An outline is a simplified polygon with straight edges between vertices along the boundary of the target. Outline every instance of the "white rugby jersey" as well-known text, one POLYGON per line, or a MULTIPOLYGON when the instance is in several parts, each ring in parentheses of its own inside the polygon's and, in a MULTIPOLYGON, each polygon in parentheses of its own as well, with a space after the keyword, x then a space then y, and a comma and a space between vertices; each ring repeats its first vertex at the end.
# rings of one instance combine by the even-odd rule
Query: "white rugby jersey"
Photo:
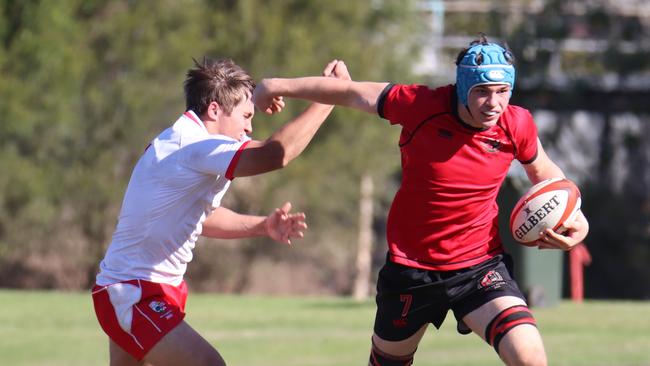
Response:
POLYGON ((192 261, 192 251, 202 230, 202 223, 214 208, 218 207, 233 178, 232 173, 242 150, 250 140, 241 141, 222 135, 211 135, 195 113, 188 110, 174 124, 155 138, 136 164, 126 191, 116 228, 96 279, 97 284, 102 286, 132 279, 139 279, 175 285, 181 284, 188 262, 192 261))

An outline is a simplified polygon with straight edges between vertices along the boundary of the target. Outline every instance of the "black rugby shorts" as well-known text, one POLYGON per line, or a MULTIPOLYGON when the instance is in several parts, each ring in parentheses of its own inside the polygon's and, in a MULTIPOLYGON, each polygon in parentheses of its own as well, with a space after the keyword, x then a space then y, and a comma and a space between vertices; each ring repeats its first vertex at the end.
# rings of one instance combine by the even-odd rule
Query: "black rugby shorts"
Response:
POLYGON ((376 298, 377 308, 374 327, 374 331, 380 338, 390 341, 399 341, 408 338, 420 329, 425 323, 432 323, 437 329, 441 326, 449 310, 452 310, 458 323, 457 328, 462 335, 470 332, 461 320, 464 316, 493 299, 504 296, 514 296, 525 300, 512 275, 512 258, 507 254, 502 254, 476 265, 464 269, 451 271, 434 271, 414 268, 395 263, 388 259, 379 273, 376 298))

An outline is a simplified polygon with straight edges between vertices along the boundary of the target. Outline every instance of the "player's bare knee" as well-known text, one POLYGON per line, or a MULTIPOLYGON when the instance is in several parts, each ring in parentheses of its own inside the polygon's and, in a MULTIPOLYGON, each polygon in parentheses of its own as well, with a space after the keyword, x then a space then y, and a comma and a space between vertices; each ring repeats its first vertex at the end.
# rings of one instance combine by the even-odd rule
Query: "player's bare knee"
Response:
POLYGON ((199 364, 201 365, 210 366, 226 366, 226 363, 220 355, 216 351, 212 353, 208 353, 204 354, 199 364))
POLYGON ((505 340, 502 345, 499 355, 506 365, 513 366, 547 366, 547 361, 545 352, 543 346, 540 342, 532 342, 533 344, 528 343, 524 344, 520 343, 516 346, 511 342, 505 340))
POLYGON ((517 365, 528 366, 547 366, 547 362, 545 353, 542 349, 540 351, 528 353, 519 357, 517 365))
POLYGON ((206 366, 226 366, 226 364, 224 360, 220 358, 206 357, 200 359, 195 361, 197 365, 206 366))

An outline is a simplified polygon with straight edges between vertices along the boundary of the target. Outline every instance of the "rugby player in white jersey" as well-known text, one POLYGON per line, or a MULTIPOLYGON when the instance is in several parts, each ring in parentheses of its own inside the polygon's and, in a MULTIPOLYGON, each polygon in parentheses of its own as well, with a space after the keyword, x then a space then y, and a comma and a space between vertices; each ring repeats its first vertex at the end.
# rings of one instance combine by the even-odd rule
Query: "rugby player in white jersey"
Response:
MULTIPOLYGON (((184 321, 187 287, 183 278, 197 240, 201 235, 214 238, 234 238, 267 236, 281 243, 290 244, 292 238, 301 238, 306 227, 304 213, 291 213, 291 204, 287 202, 267 216, 244 215, 220 206, 220 201, 235 177, 251 176, 283 168, 303 151, 332 110, 332 106, 314 103, 294 119, 285 124, 264 141, 250 140, 254 105, 251 98, 255 83, 245 71, 230 60, 204 60, 188 71, 185 82, 186 110, 175 122, 152 141, 136 164, 126 191, 117 226, 100 268, 92 294, 98 321, 109 337, 110 365, 226 365, 216 349, 184 321)), ((333 60, 323 71, 324 76, 350 79, 346 72, 332 73, 337 61, 333 60)), ((284 106, 283 98, 275 98, 265 112, 270 114, 281 111, 284 106)))

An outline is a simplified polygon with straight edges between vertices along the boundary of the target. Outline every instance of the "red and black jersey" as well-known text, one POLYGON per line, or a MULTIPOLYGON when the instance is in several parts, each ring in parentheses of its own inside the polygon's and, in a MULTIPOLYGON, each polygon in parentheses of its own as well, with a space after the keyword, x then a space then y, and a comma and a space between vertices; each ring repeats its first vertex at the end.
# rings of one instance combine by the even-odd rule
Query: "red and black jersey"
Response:
POLYGON ((469 267, 501 253, 503 249, 498 233, 498 208, 495 198, 512 162, 515 158, 525 164, 533 161, 537 155, 537 130, 531 115, 525 108, 509 105, 494 127, 484 130, 475 128, 463 122, 457 115, 457 100, 454 85, 433 89, 420 85, 399 85, 389 84, 377 101, 379 115, 394 124, 400 124, 402 128, 399 144, 401 152, 402 180, 389 212, 387 228, 387 238, 391 261, 417 268, 446 271, 469 267))

